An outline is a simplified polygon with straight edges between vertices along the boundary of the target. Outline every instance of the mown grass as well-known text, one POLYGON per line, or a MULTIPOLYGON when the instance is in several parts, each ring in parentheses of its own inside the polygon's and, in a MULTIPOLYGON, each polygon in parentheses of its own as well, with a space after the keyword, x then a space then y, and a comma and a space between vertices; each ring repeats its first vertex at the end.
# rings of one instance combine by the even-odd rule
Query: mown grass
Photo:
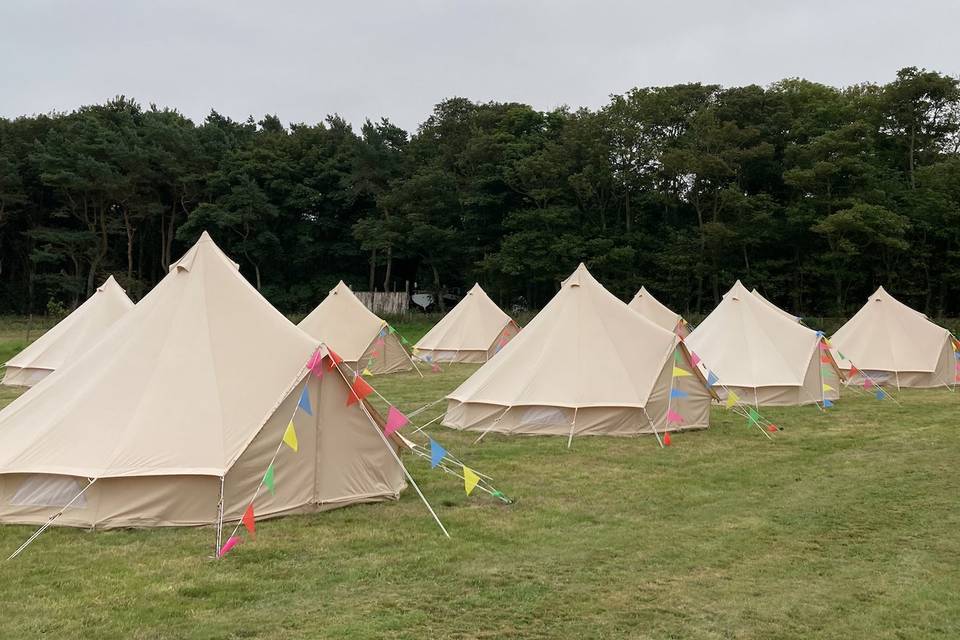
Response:
MULTIPOLYGON (((944 390, 901 393, 901 406, 850 393, 827 414, 810 407, 769 410, 764 413, 784 427, 773 444, 718 407, 709 431, 677 435, 669 449, 658 449, 653 439, 580 438, 567 450, 564 438, 490 436, 474 445, 475 436, 430 426, 428 432, 494 481, 515 503, 507 506, 482 495, 468 498, 454 478, 431 470, 418 458, 407 459, 408 466, 453 535, 444 539, 411 490, 398 503, 358 506, 314 516, 291 517, 260 523, 258 540, 242 545, 220 562, 210 560, 213 529, 87 532, 69 529, 51 529, 17 560, 0 564, 0 637, 197 638, 940 638, 960 638, 960 513, 957 508, 956 468, 960 468, 960 396, 944 390)), ((475 366, 446 366, 442 373, 402 374, 373 379, 376 388, 407 412, 443 395, 475 370, 475 366)), ((0 551, 12 550, 33 531, 31 527, 1 526, 0 551)), ((426 327, 397 325, 412 342, 426 327)), ((420 425, 442 410, 439 405, 416 419, 420 425)))

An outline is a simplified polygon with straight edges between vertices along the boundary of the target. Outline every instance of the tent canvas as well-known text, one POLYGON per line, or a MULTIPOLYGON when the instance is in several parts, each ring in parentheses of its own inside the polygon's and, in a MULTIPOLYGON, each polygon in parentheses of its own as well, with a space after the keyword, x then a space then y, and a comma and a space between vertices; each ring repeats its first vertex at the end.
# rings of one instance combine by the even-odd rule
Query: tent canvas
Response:
POLYGON ((799 316, 794 315, 788 312, 776 305, 760 294, 758 290, 755 287, 751 292, 758 300, 773 310, 779 313, 785 317, 795 322, 801 322, 802 318, 799 316))
MULTIPOLYGON (((935 324, 924 315, 899 301, 881 286, 867 301, 862 308, 831 337, 833 352, 842 370, 849 371, 851 364, 871 377, 874 382, 894 384, 898 387, 929 388, 956 385, 958 370, 951 335, 948 330, 935 324)), ((850 383, 863 383, 863 374, 858 374, 851 377, 850 383)))
POLYGON ((456 429, 539 435, 632 435, 670 430, 708 427, 712 394, 692 363, 678 336, 640 316, 598 283, 582 263, 542 311, 495 357, 481 367, 447 397, 448 405, 443 424, 456 429), (674 378, 674 365, 693 375, 674 378), (670 419, 671 412, 683 417, 682 424, 670 419))
POLYGON ((74 360, 106 335, 111 327, 134 306, 123 290, 111 274, 92 296, 56 325, 6 363, 6 369, 2 384, 6 385, 30 387, 38 383, 54 371, 74 360))
POLYGON ((702 359, 704 365, 716 374, 722 387, 721 396, 731 389, 743 402, 756 405, 797 405, 819 403, 825 399, 833 400, 839 397, 839 373, 821 335, 795 321, 761 301, 737 281, 714 310, 697 327, 685 341, 688 347, 702 359))
POLYGON ((660 327, 674 332, 682 338, 686 337, 689 333, 689 328, 682 316, 664 305, 651 294, 646 288, 642 286, 628 305, 632 309, 660 327))
POLYGON ((92 479, 96 482, 58 519, 56 524, 98 528, 200 525, 216 522, 222 495, 225 520, 239 520, 275 453, 276 492, 261 494, 257 502, 257 518, 321 510, 359 502, 395 499, 405 486, 402 468, 375 425, 357 405, 345 405, 349 387, 337 368, 318 378, 305 369, 319 344, 280 315, 239 273, 206 233, 143 300, 121 319, 103 341, 0 411, 0 523, 43 523, 92 479), (300 442, 298 452, 279 448, 284 431, 292 419, 300 442), (304 387, 308 390, 312 412, 296 411, 304 387))
POLYGON ((451 362, 480 363, 485 362, 502 349, 516 334, 520 327, 493 302, 479 284, 475 284, 459 303, 452 309, 414 345, 414 353, 422 359, 431 362, 451 362))
POLYGON ((369 371, 373 374, 384 374, 414 369, 415 365, 401 342, 385 321, 372 312, 358 299, 344 282, 340 281, 320 304, 299 323, 299 327, 317 340, 328 344, 351 368, 369 371))

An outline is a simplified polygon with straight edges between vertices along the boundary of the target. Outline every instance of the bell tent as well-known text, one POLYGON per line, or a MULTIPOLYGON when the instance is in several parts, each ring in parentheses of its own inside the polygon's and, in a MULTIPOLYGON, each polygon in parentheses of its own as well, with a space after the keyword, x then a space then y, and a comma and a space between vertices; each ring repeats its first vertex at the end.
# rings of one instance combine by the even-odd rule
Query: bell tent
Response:
POLYGON ((726 397, 729 391, 745 403, 755 405, 799 405, 817 403, 829 404, 839 397, 840 374, 821 334, 800 324, 781 311, 762 301, 737 281, 718 305, 685 340, 686 344, 718 378, 721 396, 726 397))
POLYGON ((659 326, 675 333, 682 338, 686 337, 689 333, 689 326, 680 314, 675 313, 671 309, 664 305, 642 286, 628 305, 632 309, 659 326))
POLYGON ((498 352, 516 335, 520 327, 491 300, 479 284, 475 284, 462 300, 414 345, 414 353, 427 362, 447 362, 484 363, 498 352))
POLYGON ((923 314, 902 303, 881 287, 869 299, 864 306, 831 337, 831 344, 840 367, 851 373, 850 380, 851 384, 862 383, 866 375, 876 383, 911 388, 929 388, 956 385, 960 378, 960 361, 955 354, 955 343, 949 331, 933 323, 923 314))
POLYGON ((260 491, 255 504, 257 518, 324 510, 355 503, 395 499, 405 486, 402 466, 366 404, 346 404, 351 387, 340 367, 314 364, 318 356, 328 360, 327 350, 277 312, 241 275, 206 233, 171 269, 165 278, 119 322, 105 339, 0 412, 0 523, 43 523, 66 507, 56 524, 97 528, 201 525, 240 520, 269 473, 271 491, 260 491))
POLYGON ((317 340, 329 345, 350 367, 371 374, 384 374, 414 369, 415 365, 399 339, 390 326, 382 319, 372 312, 358 299, 344 282, 340 281, 317 307, 299 323, 299 327, 317 340))
POLYGON ((712 395, 677 335, 640 316, 598 283, 582 263, 543 309, 496 357, 485 364, 447 397, 448 405, 443 424, 452 428, 487 432, 568 436, 568 442, 575 435, 632 435, 673 430, 708 427, 712 395))
POLYGON ((803 319, 799 316, 796 316, 781 308, 760 294, 758 290, 755 287, 751 292, 756 298, 771 309, 794 322, 800 323, 803 319))
POLYGON ((2 384, 6 385, 32 387, 54 371, 71 362, 96 343, 105 335, 113 324, 133 308, 133 304, 112 275, 95 292, 92 296, 50 330, 6 363, 6 369, 2 384))

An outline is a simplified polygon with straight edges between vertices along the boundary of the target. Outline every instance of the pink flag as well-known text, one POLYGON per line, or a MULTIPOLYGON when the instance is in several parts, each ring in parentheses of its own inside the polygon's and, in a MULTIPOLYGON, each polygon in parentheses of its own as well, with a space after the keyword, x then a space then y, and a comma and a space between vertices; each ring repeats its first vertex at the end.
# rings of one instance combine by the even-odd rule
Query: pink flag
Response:
POLYGON ((819 347, 821 351, 826 351, 829 349, 825 341, 821 340, 819 344, 819 347))
POLYGON ((223 557, 227 553, 240 542, 239 537, 235 536, 231 536, 224 544, 218 553, 218 557, 223 557))
POLYGON ((312 372, 318 377, 322 377, 323 374, 322 361, 323 356, 318 349, 311 357, 307 364, 307 369, 312 372))
POLYGON ((385 435, 389 436, 390 435, 408 424, 409 424, 409 419, 394 406, 390 406, 388 412, 385 429, 385 435))
POLYGON ((383 338, 378 338, 374 343, 376 346, 381 347, 385 345, 385 342, 383 338))
POLYGON ((873 380, 869 378, 865 378, 863 383, 864 389, 868 389, 873 388, 874 384, 873 380))
POLYGON ((431 371, 435 373, 437 373, 441 372, 441 368, 438 363, 433 363, 431 366, 431 371))
POLYGON ((701 361, 698 355, 697 354, 691 351, 690 354, 690 358, 692 366, 696 367, 701 361))
POLYGON ((683 418, 678 413, 671 409, 667 412, 667 422, 672 423, 679 424, 683 422, 683 418))

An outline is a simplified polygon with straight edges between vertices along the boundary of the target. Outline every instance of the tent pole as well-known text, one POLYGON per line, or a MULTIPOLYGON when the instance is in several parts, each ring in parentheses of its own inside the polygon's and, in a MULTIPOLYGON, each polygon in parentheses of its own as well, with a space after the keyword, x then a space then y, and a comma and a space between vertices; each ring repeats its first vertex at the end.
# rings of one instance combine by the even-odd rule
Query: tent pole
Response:
POLYGON ((647 412, 645 406, 642 409, 644 415, 647 419, 659 445, 663 449, 664 445, 658 432, 657 431, 654 423, 647 412))
POLYGON ((9 561, 16 557, 24 550, 45 531, 75 502, 96 482, 97 478, 88 479, 88 484, 72 499, 57 512, 50 517, 47 522, 43 525, 35 532, 10 555, 7 559, 9 561))
POLYGON ((573 420, 571 426, 568 438, 567 448, 570 449, 572 442, 572 436, 573 438, 575 428, 578 411, 578 407, 575 407, 574 412, 573 420))
POLYGON ((444 412, 439 415, 425 424, 410 433, 410 436, 420 432, 427 427, 441 419, 447 414, 444 412))
POLYGON ((222 546, 223 516, 224 514, 224 476, 220 476, 220 486, 219 499, 217 513, 216 540, 216 544, 214 554, 214 559, 219 559, 222 546))

